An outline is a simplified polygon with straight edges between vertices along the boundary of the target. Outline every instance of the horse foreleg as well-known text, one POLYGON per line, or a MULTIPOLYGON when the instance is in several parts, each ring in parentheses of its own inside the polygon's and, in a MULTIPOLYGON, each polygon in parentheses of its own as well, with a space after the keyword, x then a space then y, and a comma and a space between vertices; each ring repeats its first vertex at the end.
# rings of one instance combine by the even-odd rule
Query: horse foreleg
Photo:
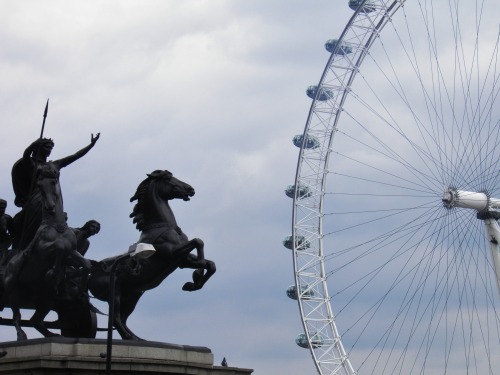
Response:
POLYGON ((178 266, 181 268, 195 268, 192 277, 194 282, 186 282, 182 289, 185 291, 193 291, 201 289, 208 280, 216 271, 216 266, 214 262, 209 260, 199 260, 192 255, 187 257, 187 259, 178 266))
POLYGON ((196 238, 192 240, 189 242, 193 243, 197 251, 197 258, 198 260, 202 260, 205 259, 204 254, 204 242, 200 239, 198 238, 196 238))
POLYGON ((204 258, 204 241, 198 238, 193 238, 195 239, 190 240, 176 248, 172 251, 172 256, 176 258, 183 258, 190 255, 191 251, 196 249, 197 255, 195 258, 192 254, 191 257, 194 257, 194 259, 203 260, 204 258))

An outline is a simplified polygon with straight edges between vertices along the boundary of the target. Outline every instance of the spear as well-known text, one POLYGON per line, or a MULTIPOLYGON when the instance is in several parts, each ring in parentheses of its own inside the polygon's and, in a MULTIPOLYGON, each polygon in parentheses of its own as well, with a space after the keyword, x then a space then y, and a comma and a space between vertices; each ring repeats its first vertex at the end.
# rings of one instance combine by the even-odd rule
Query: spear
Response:
POLYGON ((43 121, 41 130, 40 139, 44 138, 43 137, 44 129, 47 116, 48 111, 49 99, 47 99, 46 107, 45 108, 43 117, 43 121))

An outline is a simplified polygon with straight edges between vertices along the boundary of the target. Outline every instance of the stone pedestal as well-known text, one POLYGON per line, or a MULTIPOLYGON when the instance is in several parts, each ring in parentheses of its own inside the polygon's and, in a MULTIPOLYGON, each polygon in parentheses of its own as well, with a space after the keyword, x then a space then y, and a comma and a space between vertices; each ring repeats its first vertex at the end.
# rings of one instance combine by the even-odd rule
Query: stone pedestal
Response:
MULTIPOLYGON (((67 375, 88 375, 105 374, 106 362, 106 339, 90 339, 57 337, 28 340, 24 342, 8 342, 0 343, 0 368, 0 374, 14 375, 19 374, 46 375, 62 374, 67 375)), ((166 374, 179 375, 183 374, 204 375, 250 375, 254 370, 231 367, 214 366, 211 350, 204 347, 195 347, 154 342, 113 340, 112 363, 112 375, 145 375, 166 374)))

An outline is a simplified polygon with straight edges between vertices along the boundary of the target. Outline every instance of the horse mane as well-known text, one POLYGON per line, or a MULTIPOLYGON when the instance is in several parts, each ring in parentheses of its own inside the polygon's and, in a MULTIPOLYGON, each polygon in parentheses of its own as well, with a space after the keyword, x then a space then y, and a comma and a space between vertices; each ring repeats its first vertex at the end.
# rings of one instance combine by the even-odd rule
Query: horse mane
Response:
POLYGON ((150 174, 147 174, 147 178, 141 182, 137 188, 136 193, 130 198, 130 202, 137 200, 132 212, 128 217, 133 218, 133 223, 136 224, 136 228, 140 231, 142 231, 145 225, 144 220, 144 198, 147 191, 152 181, 158 180, 158 179, 166 177, 170 177, 173 175, 168 171, 156 170, 150 174))

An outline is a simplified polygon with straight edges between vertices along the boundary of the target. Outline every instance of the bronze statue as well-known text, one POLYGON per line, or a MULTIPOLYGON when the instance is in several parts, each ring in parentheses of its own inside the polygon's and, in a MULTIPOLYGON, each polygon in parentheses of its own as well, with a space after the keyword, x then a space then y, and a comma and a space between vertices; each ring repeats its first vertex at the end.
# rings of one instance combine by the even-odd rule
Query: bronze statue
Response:
MULTIPOLYGON (((40 331, 45 337, 54 335, 46 326, 44 318, 51 309, 58 314, 57 322, 51 322, 51 326, 60 329, 62 335, 74 337, 95 337, 97 328, 95 311, 89 301, 85 283, 91 267, 91 261, 83 257, 78 250, 78 243, 75 231, 66 224, 67 216, 64 210, 59 178, 60 170, 85 155, 95 144, 99 138, 99 134, 91 136, 90 144, 73 155, 54 161, 47 161, 54 146, 53 140, 42 138, 48 109, 47 100, 40 138, 33 142, 25 151, 22 158, 16 162, 12 169, 12 181, 15 194, 15 204, 22 209, 13 219, 10 227, 7 231, 12 241, 12 249, 3 253, 0 262, 0 312, 5 307, 11 307, 13 311, 13 320, 1 319, 0 324, 13 324, 16 328, 19 341, 27 338, 21 327, 20 309, 36 309, 30 324, 40 331), (79 289, 77 294, 68 293, 72 286, 67 283, 70 267, 80 278, 79 289)), ((85 239, 81 238, 82 250, 85 246, 85 239)), ((4 215, 4 219, 9 221, 9 217, 4 215)), ((2 233, 6 235, 6 230, 2 228, 2 233)))
MULTIPOLYGON (((69 228, 59 181, 60 170, 87 154, 98 141, 100 134, 92 135, 90 144, 70 156, 53 161, 48 160, 54 145, 52 139, 42 138, 48 107, 47 100, 40 138, 27 147, 21 159, 16 162, 12 169, 12 182, 15 194, 15 205, 22 209, 13 218, 5 213, 7 201, 0 199, 0 311, 9 306, 13 312, 12 324, 16 329, 18 340, 26 340, 20 309, 35 309, 29 323, 43 335, 48 337, 56 335, 49 328, 60 328, 62 336, 95 338, 97 327, 96 310, 90 302, 88 292, 116 307, 110 317, 123 339, 139 339, 127 326, 127 320, 144 291, 157 287, 164 279, 178 268, 193 268, 192 280, 185 283, 181 289, 188 291, 199 290, 216 271, 215 262, 205 259, 203 241, 198 238, 190 240, 178 226, 168 201, 175 198, 189 201, 195 190, 189 185, 177 179, 168 171, 157 170, 148 175, 139 185, 130 202, 137 201, 130 216, 141 234, 138 242, 152 245, 156 251, 150 258, 138 260, 131 258, 125 260, 128 254, 112 257, 98 262, 84 258, 90 246, 89 238, 101 230, 99 222, 90 219, 82 228, 69 228), (58 320, 49 326, 44 320, 51 309, 58 314, 58 320), (115 286, 116 292, 111 300, 110 286, 115 286), (116 259, 124 260, 121 264, 116 259)), ((0 319, 0 324, 6 324, 7 319, 0 319)))
MULTIPOLYGON (((144 291, 157 287, 164 279, 178 268, 188 268, 195 269, 192 277, 193 281, 185 283, 182 289, 186 291, 194 291, 202 288, 205 283, 216 271, 215 263, 204 258, 204 242, 198 238, 189 240, 177 224, 173 213, 168 203, 170 199, 182 199, 188 202, 195 192, 191 186, 175 178, 170 172, 157 170, 151 173, 138 187, 136 192, 130 201, 137 201, 131 216, 141 234, 138 242, 152 244, 156 250, 155 254, 149 258, 138 261, 131 259, 119 270, 116 279, 115 305, 113 321, 115 327, 123 339, 139 339, 126 325, 127 320, 144 291), (191 254, 192 250, 196 250, 196 254, 191 254)), ((103 260, 100 267, 93 267, 88 282, 89 291, 97 298, 109 302, 110 268, 116 257, 103 260)))
POLYGON ((101 227, 99 222, 95 220, 89 220, 80 228, 73 228, 77 239, 77 250, 83 257, 88 250, 90 245, 88 238, 95 235, 100 232, 101 227))
MULTIPOLYGON (((42 212, 41 203, 42 199, 35 183, 37 170, 48 163, 48 159, 54 146, 54 142, 50 139, 44 138, 39 138, 29 145, 25 151, 22 158, 15 163, 12 169, 12 182, 15 195, 15 205, 23 209, 14 217, 14 248, 22 249, 26 247, 33 238, 35 233, 40 225, 42 212)), ((53 166, 58 172, 62 169, 85 155, 95 144, 99 138, 99 133, 95 136, 91 134, 91 141, 89 145, 78 151, 74 154, 51 162, 53 166)), ((56 183, 59 184, 59 178, 56 183)))
POLYGON ((28 300, 34 305, 35 312, 31 319, 33 326, 46 337, 56 335, 46 328, 43 318, 53 309, 59 285, 64 276, 65 267, 68 262, 78 264, 89 272, 92 264, 76 250, 76 234, 67 226, 59 182, 59 172, 60 166, 51 162, 38 165, 34 184, 39 195, 42 212, 41 224, 37 230, 33 239, 26 248, 18 250, 6 265, 3 283, 3 303, 10 306, 13 312, 13 323, 17 331, 18 340, 23 340, 27 338, 21 327, 21 317, 20 310, 28 300))

